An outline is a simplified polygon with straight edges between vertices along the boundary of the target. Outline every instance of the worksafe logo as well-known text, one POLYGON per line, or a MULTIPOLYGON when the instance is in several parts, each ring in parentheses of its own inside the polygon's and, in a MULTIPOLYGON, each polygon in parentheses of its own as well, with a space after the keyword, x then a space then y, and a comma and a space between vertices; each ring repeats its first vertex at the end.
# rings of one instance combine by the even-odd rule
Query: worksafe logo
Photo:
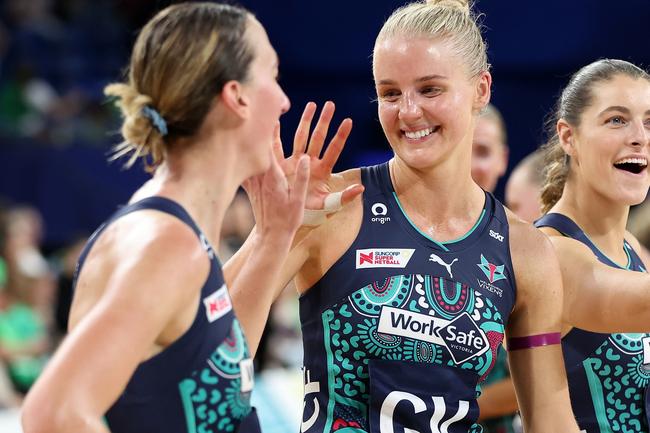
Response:
POLYGON ((504 279, 506 279, 504 272, 505 265, 496 265, 490 262, 481 253, 481 263, 477 264, 477 265, 483 272, 490 282, 491 283, 504 279))
POLYGON ((413 255, 415 249, 363 249, 361 250, 356 250, 356 269, 375 268, 405 268, 413 255))
POLYGON ((444 343, 456 364, 460 364, 470 359, 481 355, 489 349, 489 341, 486 335, 476 324, 466 311, 446 325, 436 330, 437 333, 444 343))

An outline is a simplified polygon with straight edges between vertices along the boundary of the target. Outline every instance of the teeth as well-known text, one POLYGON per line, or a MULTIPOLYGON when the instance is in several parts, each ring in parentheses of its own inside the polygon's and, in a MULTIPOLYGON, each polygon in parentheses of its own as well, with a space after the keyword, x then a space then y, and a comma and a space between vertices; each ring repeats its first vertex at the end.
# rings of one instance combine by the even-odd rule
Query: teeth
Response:
POLYGON ((624 164, 635 164, 643 166, 647 166, 648 163, 646 159, 642 158, 625 158, 620 160, 619 160, 614 163, 615 165, 624 164))
POLYGON ((417 139, 422 138, 431 134, 434 130, 434 128, 429 128, 413 132, 408 131, 404 131, 407 138, 412 139, 417 139))

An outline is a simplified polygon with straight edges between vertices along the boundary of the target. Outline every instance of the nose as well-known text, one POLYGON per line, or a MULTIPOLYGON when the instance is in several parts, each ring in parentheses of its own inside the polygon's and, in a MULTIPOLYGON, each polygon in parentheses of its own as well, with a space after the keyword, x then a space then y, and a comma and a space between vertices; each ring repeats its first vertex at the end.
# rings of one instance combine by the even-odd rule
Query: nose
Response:
POLYGON ((633 122, 631 130, 630 140, 630 144, 637 146, 645 146, 649 144, 650 136, 650 131, 648 127, 643 120, 633 122))
POLYGON ((282 89, 281 90, 282 98, 281 109, 281 113, 283 114, 290 110, 291 105, 290 101, 288 97, 282 89))
POLYGON ((419 118, 422 114, 421 108, 415 96, 410 93, 405 92, 400 100, 398 116, 400 120, 406 120, 406 121, 419 118))

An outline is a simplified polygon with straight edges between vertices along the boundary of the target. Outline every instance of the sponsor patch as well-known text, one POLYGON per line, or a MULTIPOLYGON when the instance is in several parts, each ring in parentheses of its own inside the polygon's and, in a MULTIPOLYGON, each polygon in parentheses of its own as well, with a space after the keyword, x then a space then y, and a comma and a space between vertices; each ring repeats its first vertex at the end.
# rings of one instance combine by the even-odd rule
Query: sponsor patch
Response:
POLYGON ((441 328, 449 324, 447 320, 422 314, 396 308, 384 306, 381 310, 377 332, 406 337, 429 342, 439 345, 444 345, 444 341, 437 335, 437 331, 441 328))
POLYGON ((222 317, 230 311, 232 310, 232 303, 228 293, 226 285, 224 283, 220 288, 210 295, 203 299, 203 302, 205 306, 207 318, 210 323, 222 317))
POLYGON ((489 350, 489 341, 484 333, 476 324, 466 311, 445 326, 437 330, 439 336, 450 353, 456 364, 460 364, 470 359, 481 355, 489 350))
POLYGON ((356 250, 356 269, 375 268, 405 268, 409 262, 415 251, 415 249, 364 249, 360 250, 356 250))

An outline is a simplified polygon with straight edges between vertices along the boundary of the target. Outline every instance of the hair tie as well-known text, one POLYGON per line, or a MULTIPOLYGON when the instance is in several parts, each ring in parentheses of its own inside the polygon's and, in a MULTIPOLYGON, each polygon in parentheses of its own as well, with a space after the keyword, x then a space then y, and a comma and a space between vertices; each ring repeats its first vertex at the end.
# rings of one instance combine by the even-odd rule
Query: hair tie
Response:
POLYGON ((144 106, 142 109, 142 115, 150 120, 155 128, 157 129, 162 136, 166 136, 168 133, 167 125, 164 119, 158 111, 150 106, 144 106))

